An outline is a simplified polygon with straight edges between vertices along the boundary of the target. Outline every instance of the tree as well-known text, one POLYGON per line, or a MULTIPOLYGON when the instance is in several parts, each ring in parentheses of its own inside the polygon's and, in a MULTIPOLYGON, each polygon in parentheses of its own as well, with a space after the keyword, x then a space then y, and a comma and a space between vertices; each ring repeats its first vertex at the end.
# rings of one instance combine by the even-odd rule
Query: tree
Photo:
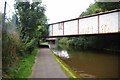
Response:
POLYGON ((97 6, 103 10, 101 11, 106 11, 116 9, 120 9, 120 2, 96 2, 97 6))
POLYGON ((80 16, 80 17, 83 16, 94 14, 100 12, 102 10, 98 7, 97 3, 93 3, 95 4, 90 4, 89 8, 86 9, 86 11, 81 13, 80 16))
POLYGON ((116 9, 120 9, 120 2, 95 2, 94 4, 90 4, 90 5, 86 10, 86 11, 81 13, 79 17, 84 16, 85 16, 97 13, 107 11, 116 9))
POLYGON ((21 38, 24 44, 25 43, 26 45, 30 44, 29 45, 26 49, 30 49, 29 50, 38 44, 36 43, 40 41, 38 40, 42 37, 45 37, 47 34, 46 23, 47 25, 47 19, 44 13, 45 13, 45 7, 41 5, 41 2, 34 2, 30 4, 29 2, 20 2, 18 3, 17 1, 16 6, 16 11, 18 15, 18 19, 20 24, 19 30, 20 28, 21 38), (39 31, 38 26, 42 26, 42 27, 39 31))

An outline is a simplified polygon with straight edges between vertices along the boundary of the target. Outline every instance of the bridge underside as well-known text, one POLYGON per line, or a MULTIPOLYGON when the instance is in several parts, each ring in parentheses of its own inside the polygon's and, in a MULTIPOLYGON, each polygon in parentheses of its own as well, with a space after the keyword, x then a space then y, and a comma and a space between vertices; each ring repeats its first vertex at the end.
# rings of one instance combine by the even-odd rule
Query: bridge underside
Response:
MULTIPOLYGON (((117 33, 107 33, 95 34, 83 34, 79 35, 81 34, 77 35, 66 35, 54 36, 47 36, 46 39, 47 37, 49 42, 49 38, 54 38, 61 37, 73 37, 86 36, 93 36, 106 35, 119 35, 120 37, 120 32, 115 32, 117 33)), ((56 40, 55 38, 54 40, 56 40)), ((50 39, 50 40, 51 40, 52 39, 50 39)))

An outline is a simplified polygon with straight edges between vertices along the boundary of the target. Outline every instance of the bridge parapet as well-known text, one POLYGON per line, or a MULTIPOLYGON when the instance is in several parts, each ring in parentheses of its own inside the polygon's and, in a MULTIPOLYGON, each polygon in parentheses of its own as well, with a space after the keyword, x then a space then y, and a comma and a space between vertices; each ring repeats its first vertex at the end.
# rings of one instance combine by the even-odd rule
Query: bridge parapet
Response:
POLYGON ((116 33, 120 33, 120 9, 116 9, 118 10, 114 10, 100 13, 87 16, 82 17, 69 20, 59 22, 50 24, 48 25, 49 27, 49 37, 59 36, 63 36, 78 35, 94 34, 101 34, 116 33))

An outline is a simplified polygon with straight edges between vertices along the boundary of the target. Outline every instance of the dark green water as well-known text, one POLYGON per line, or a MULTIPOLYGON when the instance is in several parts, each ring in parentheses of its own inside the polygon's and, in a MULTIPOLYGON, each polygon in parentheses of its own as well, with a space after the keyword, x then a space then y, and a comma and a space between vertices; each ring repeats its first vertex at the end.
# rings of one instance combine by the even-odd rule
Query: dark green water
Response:
POLYGON ((120 75, 119 70, 119 56, 115 54, 117 54, 118 53, 114 53, 110 52, 109 53, 97 51, 85 51, 77 49, 75 50, 72 48, 68 49, 70 48, 65 48, 65 46, 61 46, 51 45, 51 49, 53 50, 56 55, 57 55, 68 65, 81 77, 86 78, 118 78, 120 76, 119 73, 120 75))

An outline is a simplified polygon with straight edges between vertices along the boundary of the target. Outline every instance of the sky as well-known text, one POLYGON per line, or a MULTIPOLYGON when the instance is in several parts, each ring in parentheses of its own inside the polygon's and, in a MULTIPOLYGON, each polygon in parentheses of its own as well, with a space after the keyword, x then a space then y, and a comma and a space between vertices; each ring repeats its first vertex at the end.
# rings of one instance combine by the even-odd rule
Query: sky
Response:
MULTIPOLYGON (((91 3, 94 3, 94 0, 42 0, 42 4, 46 6, 46 11, 45 13, 48 19, 48 23, 50 23, 48 24, 58 22, 66 20, 73 19, 79 17, 80 14, 88 8, 91 3)), ((10 7, 7 11, 11 10, 14 11, 13 8, 14 0, 6 0, 7 2, 8 4, 7 6, 9 7, 10 5, 10 7)), ((4 0, 0 0, 0 11, 4 12, 3 11, 4 2, 5 0, 4 0)))
POLYGON ((48 23, 53 23, 62 21, 72 19, 79 17, 80 14, 88 8, 91 3, 94 3, 94 0, 42 0, 43 4, 47 5, 46 6, 46 10, 45 15, 46 13, 48 20, 49 18, 48 23))

